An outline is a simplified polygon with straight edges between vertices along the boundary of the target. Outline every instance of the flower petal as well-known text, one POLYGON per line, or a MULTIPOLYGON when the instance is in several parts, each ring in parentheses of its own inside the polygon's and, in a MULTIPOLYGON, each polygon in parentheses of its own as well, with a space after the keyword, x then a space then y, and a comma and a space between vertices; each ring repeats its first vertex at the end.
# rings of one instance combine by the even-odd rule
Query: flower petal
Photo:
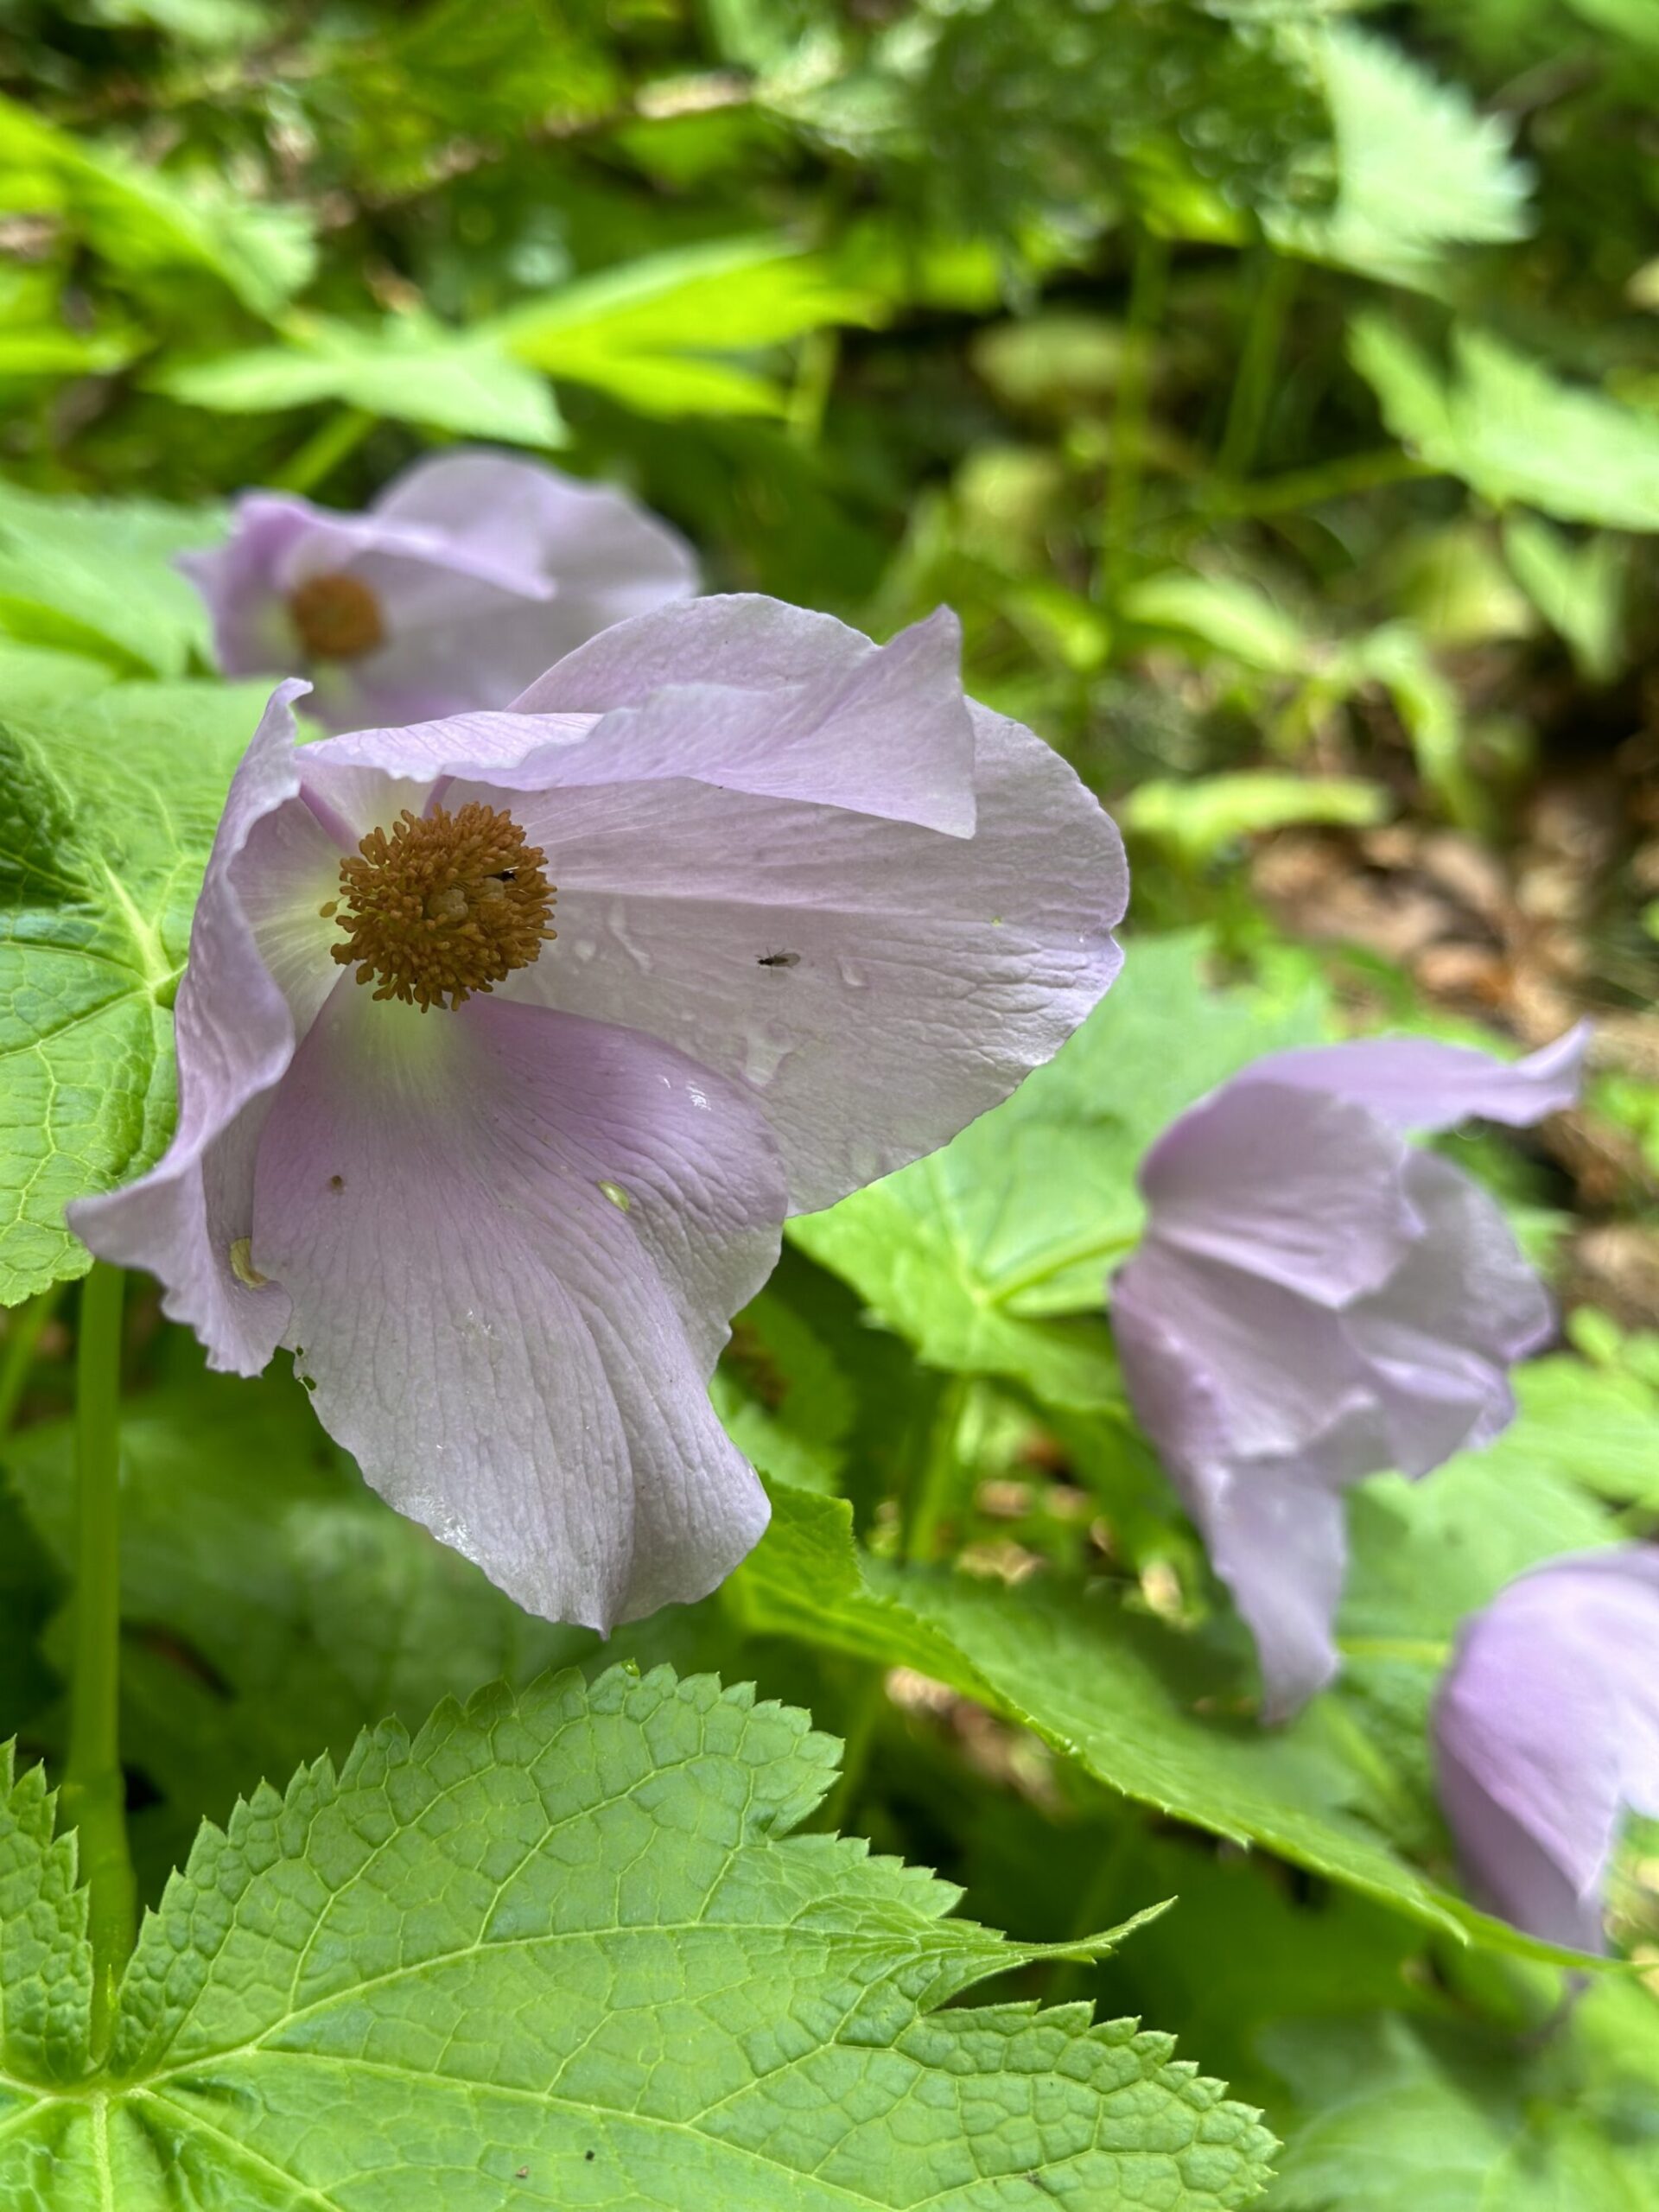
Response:
POLYGON ((249 1287, 232 1265, 232 1246, 251 1229, 254 1149, 270 1098, 295 1052, 296 1023, 289 1000, 262 957, 249 906, 249 884, 268 912, 279 906, 270 874, 289 863, 304 872, 315 861, 303 818, 291 837, 286 817, 302 817, 291 703, 308 686, 291 679, 276 688, 232 780, 194 918, 189 957, 175 1008, 181 1093, 178 1128, 166 1156, 147 1175, 120 1191, 74 1202, 67 1211, 71 1227, 99 1257, 156 1273, 165 1285, 164 1312, 193 1327, 208 1347, 212 1364, 251 1375, 265 1366, 281 1338, 289 1306, 280 1290, 249 1287))
POLYGON ((1161 1243, 1214 1258, 1333 1307, 1383 1283, 1401 1262, 1421 1227, 1408 1201, 1402 1172, 1408 1154, 1402 1139, 1365 1108, 1350 1100, 1261 1080, 1226 1084, 1176 1120, 1145 1157, 1138 1177, 1161 1243))
POLYGON ((1507 1369, 1548 1341, 1554 1323, 1550 1300, 1522 1255, 1496 1201, 1452 1164, 1432 1154, 1412 1155, 1404 1185, 1424 1230, 1389 1281, 1351 1306, 1344 1318, 1350 1340, 1370 1365, 1388 1416, 1390 1464, 1409 1477, 1421 1477, 1458 1451, 1490 1443, 1509 1426, 1516 1408, 1507 1369))
POLYGON ((1472 1891, 1514 1923, 1546 1940, 1593 1951, 1603 1948, 1600 1896, 1623 1807, 1659 1816, 1659 1549, 1637 1545, 1560 1559, 1513 1581, 1465 1626, 1436 1702, 1433 1722, 1441 1796, 1472 1891))
POLYGON ((785 1151, 793 1211, 813 1210, 933 1148, 1010 1092, 1027 1071, 1049 1058, 1105 993, 1122 959, 1111 931, 1127 901, 1127 871, 1116 829, 1058 754, 1020 726, 975 707, 978 826, 969 840, 836 808, 768 799, 674 779, 505 796, 485 784, 454 785, 451 803, 477 797, 510 806, 547 857, 558 892, 558 940, 504 988, 508 995, 651 1031, 754 1092, 785 1151))
POLYGON ((1378 1440, 1374 1411, 1352 1402, 1303 1448, 1241 1453, 1234 1414, 1194 1343, 1165 1316, 1154 1287, 1132 1274, 1133 1262, 1115 1280, 1112 1308, 1114 1332, 1137 1419, 1158 1444, 1172 1480, 1205 1541, 1207 1554, 1254 1637, 1264 1685, 1263 1719, 1286 1719, 1336 1675, 1338 1662, 1332 1631, 1348 1558, 1342 1491, 1375 1465, 1378 1440))
POLYGON ((762 1284, 775 1260, 785 1202, 781 1168, 761 1116, 748 1098, 656 1040, 538 1008, 484 999, 429 1018, 377 1003, 344 979, 296 1056, 264 1128, 256 1173, 253 1257, 293 1301, 288 1336, 324 1422, 389 1500, 465 1552, 532 1611, 601 1627, 706 1593, 747 1553, 766 1525, 765 1494, 715 1421, 705 1386, 730 1315, 762 1284))
POLYGON ((960 624, 943 607, 882 647, 836 620, 761 597, 740 595, 666 607, 614 627, 564 658, 515 702, 520 713, 603 713, 591 746, 561 760, 557 780, 608 783, 681 775, 751 794, 815 801, 967 837, 975 828, 974 734, 959 678, 960 624))
POLYGON ((1503 1062, 1481 1051, 1420 1037, 1373 1039, 1291 1050, 1266 1057, 1233 1079, 1237 1083, 1268 1082, 1328 1092, 1356 1102, 1398 1130, 1434 1133, 1477 1117, 1515 1126, 1528 1126, 1575 1103, 1592 1028, 1582 1021, 1548 1046, 1515 1063, 1503 1062))

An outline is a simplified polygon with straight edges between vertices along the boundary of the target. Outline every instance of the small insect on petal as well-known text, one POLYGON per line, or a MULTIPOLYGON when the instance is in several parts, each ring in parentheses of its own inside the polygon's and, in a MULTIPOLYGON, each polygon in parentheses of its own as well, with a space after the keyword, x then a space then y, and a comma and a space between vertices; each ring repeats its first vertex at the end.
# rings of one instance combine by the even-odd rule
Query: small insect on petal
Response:
POLYGON ((612 1204, 626 1214, 631 1210, 632 1202, 631 1195, 626 1188, 618 1183, 608 1179, 601 1179, 597 1186, 602 1195, 612 1204))

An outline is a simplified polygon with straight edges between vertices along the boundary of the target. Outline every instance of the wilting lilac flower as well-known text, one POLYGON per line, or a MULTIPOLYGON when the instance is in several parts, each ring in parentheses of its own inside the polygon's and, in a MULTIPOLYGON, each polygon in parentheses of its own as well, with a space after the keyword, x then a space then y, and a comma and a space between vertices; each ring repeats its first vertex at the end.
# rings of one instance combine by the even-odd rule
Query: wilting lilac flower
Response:
POLYGON ((706 1592, 749 1550, 766 1520, 762 1490, 715 1420, 705 1388, 729 1319, 772 1269, 786 1212, 817 1208, 938 1145, 1052 1053, 1112 982, 1128 882, 1117 831, 1064 761, 1025 728, 963 697, 956 620, 942 612, 880 649, 831 619, 742 596, 696 601, 619 625, 560 662, 515 709, 294 745, 291 682, 276 691, 232 785, 200 902, 176 1011, 181 1114, 169 1153, 141 1182, 73 1206, 73 1224, 98 1254, 159 1274, 169 1313, 197 1329, 216 1365, 251 1374, 288 1344, 324 1422, 391 1502, 454 1542, 531 1610, 601 1626, 706 1592))
POLYGON ((1440 1796, 1473 1895, 1516 1926, 1547 1941, 1589 1951, 1603 1948, 1601 1891, 1624 1809, 1659 1818, 1659 1548, 1637 1545, 1563 1557, 1517 1579, 1465 1625, 1434 1708, 1433 1728, 1440 1796))
POLYGON ((575 481, 539 463, 484 450, 458 449, 422 461, 404 472, 363 514, 327 511, 294 495, 254 491, 237 500, 231 537, 219 548, 180 558, 209 607, 220 665, 229 676, 304 674, 312 680, 305 711, 336 731, 506 707, 551 664, 614 622, 694 594, 699 586, 694 554, 677 535, 620 491, 575 481))
POLYGON ((1365 1475, 1389 1468, 1419 1478, 1461 1449, 1491 1442, 1514 1416, 1508 1367, 1548 1337, 1550 1306, 1493 1200, 1446 1160, 1408 1144, 1406 1131, 1440 1131, 1471 1116, 1529 1124, 1574 1098, 1586 1035, 1578 1029, 1517 1065, 1428 1039, 1373 1039, 1267 1055, 1176 1120, 1143 1161, 1139 1180, 1150 1212, 1143 1242, 1112 1283, 1112 1318, 1129 1395, 1257 1643, 1270 1719, 1291 1713, 1337 1670, 1332 1629, 1346 1561, 1342 1491, 1365 1475))

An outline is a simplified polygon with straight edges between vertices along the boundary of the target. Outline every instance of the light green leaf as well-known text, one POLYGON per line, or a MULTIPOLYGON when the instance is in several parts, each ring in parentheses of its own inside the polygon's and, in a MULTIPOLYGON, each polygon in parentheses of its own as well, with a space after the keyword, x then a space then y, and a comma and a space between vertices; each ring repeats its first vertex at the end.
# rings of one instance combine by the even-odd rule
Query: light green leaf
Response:
POLYGON ((931 1364, 959 1371, 1014 1376, 1056 1406, 1111 1408, 1122 1401, 1115 1363, 1100 1313, 1108 1268, 1134 1245, 1142 1215, 1133 1178, 1141 1154, 1175 1116, 1253 1058, 1319 1035, 1320 1009, 1312 991, 1283 1006, 1260 991, 1213 992, 1204 979, 1202 938, 1132 940, 1122 977, 1079 1032, 1004 1105, 978 1120, 942 1151, 791 1227, 791 1238, 845 1281, 931 1364))
MULTIPOLYGON (((71 498, 48 498, 0 484, 0 630, 18 640, 108 662, 123 674, 181 675, 193 653, 207 654, 211 637, 207 619, 199 595, 171 564, 178 552, 209 543, 221 526, 216 511, 177 509, 144 502, 105 503, 71 498)), ((16 712, 19 705, 8 696, 4 710, 16 712)))
POLYGON ((639 411, 671 417, 682 414, 774 415, 782 410, 783 392, 773 379, 718 356, 776 345, 832 325, 875 322, 881 312, 874 293, 843 282, 825 263, 777 238, 762 236, 673 249, 574 283, 513 309, 489 327, 512 355, 556 378, 592 385, 639 411))
MULTIPOLYGON (((791 1834, 831 1780, 835 1747, 800 1714, 712 1681, 614 1669, 590 1689, 573 1673, 441 1707, 413 1742, 392 1722, 364 1735, 338 1774, 327 1759, 301 1771, 283 1796, 263 1787, 222 1831, 208 1827, 143 1931, 120 1993, 109 2069, 67 2088, 22 2039, 0 2093, 0 2133, 39 2212, 167 2212, 184 2202, 246 2211, 442 2202, 446 2212, 499 2212, 508 2204, 752 2212, 836 2212, 852 2205, 999 2212, 1014 2191, 1200 2212, 1243 2204, 1265 2180, 1263 2130, 1132 2021, 1091 2026, 1085 2009, 952 2004, 981 1980, 1049 1953, 947 1916, 959 1893, 853 1840, 791 1834)), ((38 1914, 25 1931, 21 1990, 62 1989, 54 2050, 68 2045, 88 1976, 75 1929, 38 1914)), ((0 1840, 20 1870, 21 1901, 47 1886, 38 1815, 27 1798, 0 1840)), ((1061 1948, 1088 1956, 1128 1931, 1061 1948)))
POLYGON ((121 271, 144 274, 157 269, 187 269, 209 273, 257 315, 271 317, 308 282, 316 262, 309 218, 297 207, 261 206, 234 192, 215 175, 200 175, 186 180, 142 165, 118 149, 88 143, 10 101, 0 100, 0 207, 57 210, 82 232, 91 245, 121 271))
POLYGON ((1211 577, 1193 572, 1173 571, 1148 577, 1129 588, 1123 600, 1123 612, 1132 621, 1152 628, 1173 630, 1268 675, 1289 677, 1307 673, 1319 654, 1318 643, 1259 588, 1240 579, 1211 577))
POLYGON ((1579 1999, 1571 2024, 1520 2040, 1415 2024, 1396 2014, 1287 2023, 1268 2028, 1261 2039, 1262 2056, 1288 2085, 1299 2107, 1289 2145, 1263 2212, 1649 2212, 1659 2201, 1659 2139, 1651 2123, 1659 2101, 1659 2001, 1638 1983, 1608 1976, 1579 1999))
POLYGON ((1311 823, 1368 826, 1387 819, 1393 804, 1385 786, 1357 779, 1255 772, 1220 774, 1188 779, 1153 779, 1139 785, 1116 812, 1123 829, 1165 845, 1192 863, 1201 863, 1240 838, 1294 824, 1311 823))
POLYGON ((186 952, 194 899, 232 771, 258 720, 265 685, 121 684, 30 721, 0 722, 0 1303, 10 1304, 86 1268, 87 1255, 63 1223, 67 1200, 128 1180, 157 1160, 171 1133, 175 1105, 170 1008, 186 952))
POLYGON ((1463 481, 1495 505, 1529 504, 1558 518, 1642 531, 1659 531, 1659 423, 1592 390, 1570 385, 1487 333, 1463 327, 1454 332, 1452 372, 1446 377, 1392 322, 1367 313, 1351 327, 1351 348, 1355 365, 1376 391, 1389 429, 1426 461, 1463 481))
POLYGON ((1376 682, 1386 690, 1408 735, 1422 780, 1457 822, 1466 828, 1483 825, 1491 811, 1486 795, 1465 760, 1466 737, 1459 696, 1415 629, 1406 621, 1384 623, 1346 647, 1340 673, 1346 684, 1376 682))
POLYGON ((1332 23, 1309 41, 1309 51, 1328 99, 1336 137, 1338 186, 1336 201, 1327 211, 1274 211, 1266 218, 1269 234, 1282 249, 1390 281, 1411 283, 1430 274, 1450 244, 1507 242, 1527 233, 1530 175, 1511 156, 1514 127, 1506 118, 1480 115, 1461 86, 1442 83, 1398 47, 1345 23, 1332 23))
POLYGON ((1503 549, 1513 573, 1542 616, 1567 643, 1580 672, 1589 683, 1606 684, 1618 676, 1624 664, 1624 606, 1628 569, 1624 546, 1617 539, 1599 533, 1579 543, 1534 516, 1514 513, 1505 519, 1503 549))
POLYGON ((314 315, 293 323, 288 344, 224 355, 209 361, 162 371, 150 380, 153 388, 188 404, 232 414, 273 412, 331 401, 381 417, 431 426, 461 434, 546 448, 563 442, 564 430, 550 391, 541 378, 511 358, 488 331, 454 332, 425 316, 398 315, 370 328, 314 315))
MULTIPOLYGON (((1501 1950, 1558 1956, 1479 1913, 1403 1851, 1391 1836, 1402 1812, 1392 1800, 1400 1788, 1354 1710, 1331 1695, 1316 1701, 1290 1728, 1264 1731, 1254 1718, 1239 1670, 1187 1637, 1127 1610, 1113 1592, 1062 1586, 1038 1576, 1011 1589, 955 1571, 900 1567, 862 1554, 852 1540, 850 1510, 844 1502, 776 1490, 769 1533, 728 1586, 728 1600, 751 1632, 782 1634, 884 1666, 905 1666, 944 1683, 1034 1733, 1099 1782, 1164 1814, 1243 1845, 1256 1845, 1437 1929, 1501 1950)), ((1424 1817, 1414 1802, 1402 1825, 1419 1829, 1424 1817)))

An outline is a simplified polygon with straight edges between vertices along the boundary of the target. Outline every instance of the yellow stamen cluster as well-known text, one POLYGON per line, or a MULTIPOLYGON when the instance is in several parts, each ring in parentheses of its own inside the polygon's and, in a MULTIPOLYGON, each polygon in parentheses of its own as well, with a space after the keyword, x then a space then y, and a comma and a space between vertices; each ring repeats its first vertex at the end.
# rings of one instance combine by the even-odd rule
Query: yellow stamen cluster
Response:
POLYGON ((385 640, 385 628, 379 601, 368 585, 348 573, 320 574, 300 584, 288 597, 288 612, 302 646, 312 659, 352 659, 371 652, 385 640))
POLYGON ((343 965, 356 965, 358 983, 376 982, 375 1000, 396 999, 425 1011, 434 1006, 455 1007, 538 958, 542 944, 557 934, 550 925, 556 893, 543 873, 544 852, 526 843, 524 830, 505 812, 474 801, 452 814, 439 808, 421 817, 405 809, 389 833, 377 827, 360 841, 359 856, 340 861, 340 897, 321 908, 326 918, 337 916, 346 940, 331 947, 334 959, 343 965))

